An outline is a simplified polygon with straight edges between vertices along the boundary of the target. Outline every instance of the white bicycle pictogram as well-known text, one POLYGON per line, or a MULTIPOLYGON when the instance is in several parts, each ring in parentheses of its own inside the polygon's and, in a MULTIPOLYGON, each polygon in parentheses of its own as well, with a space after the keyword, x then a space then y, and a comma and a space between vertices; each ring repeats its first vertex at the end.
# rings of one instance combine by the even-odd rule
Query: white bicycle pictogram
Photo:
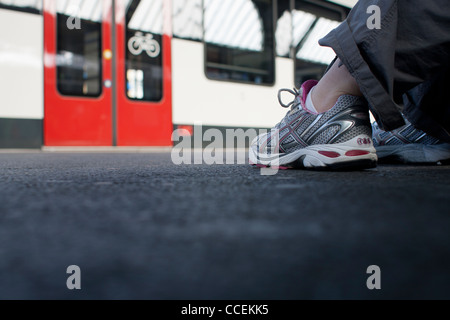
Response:
POLYGON ((140 55, 144 51, 146 51, 147 55, 153 58, 157 57, 160 54, 161 50, 160 46, 157 40, 153 39, 153 34, 145 34, 145 35, 141 32, 136 32, 134 36, 129 39, 128 44, 128 48, 130 52, 134 55, 140 55))

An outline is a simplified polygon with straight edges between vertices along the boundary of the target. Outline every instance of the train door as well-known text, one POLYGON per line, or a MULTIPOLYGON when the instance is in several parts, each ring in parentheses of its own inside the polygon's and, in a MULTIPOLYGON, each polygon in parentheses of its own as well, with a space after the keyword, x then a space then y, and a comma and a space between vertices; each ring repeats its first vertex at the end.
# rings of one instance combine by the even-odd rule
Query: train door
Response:
POLYGON ((171 139, 172 127, 170 37, 166 29, 170 23, 164 20, 171 16, 163 13, 170 9, 164 7, 165 0, 44 0, 44 85, 45 91, 44 146, 168 146, 172 144, 171 139))
POLYGON ((118 146, 139 145, 167 146, 171 144, 171 135, 173 130, 172 121, 171 64, 171 57, 170 20, 171 12, 168 0, 116 0, 116 28, 117 49, 116 53, 117 57, 117 142, 118 146))

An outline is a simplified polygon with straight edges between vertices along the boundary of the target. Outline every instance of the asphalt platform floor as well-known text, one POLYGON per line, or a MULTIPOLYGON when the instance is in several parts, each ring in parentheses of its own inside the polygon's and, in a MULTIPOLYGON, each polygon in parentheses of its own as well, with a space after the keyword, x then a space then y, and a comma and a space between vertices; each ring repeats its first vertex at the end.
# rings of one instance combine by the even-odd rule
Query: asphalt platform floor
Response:
POLYGON ((83 299, 208 300, 226 299, 241 300, 365 299, 450 299, 450 165, 416 166, 397 164, 381 164, 375 169, 345 172, 323 172, 303 170, 286 170, 270 176, 244 163, 224 164, 174 164, 168 151, 146 153, 134 152, 18 152, 0 153, 0 299, 83 299), (69 290, 65 284, 68 278, 67 267, 77 265, 81 271, 81 290, 69 290), (380 268, 381 289, 369 290, 367 268, 374 265, 380 268))

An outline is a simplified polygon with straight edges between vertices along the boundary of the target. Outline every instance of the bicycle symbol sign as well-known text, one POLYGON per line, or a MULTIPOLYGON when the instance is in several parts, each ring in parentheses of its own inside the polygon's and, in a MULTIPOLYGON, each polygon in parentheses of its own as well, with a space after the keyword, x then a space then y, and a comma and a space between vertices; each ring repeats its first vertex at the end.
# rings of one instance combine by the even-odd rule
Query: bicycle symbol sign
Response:
POLYGON ((144 50, 150 58, 154 58, 159 55, 161 51, 160 44, 154 39, 152 34, 145 34, 145 35, 141 32, 136 32, 134 36, 129 39, 128 44, 128 48, 130 52, 134 55, 140 55, 144 50))

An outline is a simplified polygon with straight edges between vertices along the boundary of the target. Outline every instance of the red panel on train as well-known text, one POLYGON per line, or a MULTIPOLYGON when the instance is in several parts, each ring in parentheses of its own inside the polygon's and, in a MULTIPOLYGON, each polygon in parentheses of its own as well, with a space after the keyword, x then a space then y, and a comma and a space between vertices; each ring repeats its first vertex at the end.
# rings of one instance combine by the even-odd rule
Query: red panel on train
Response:
POLYGON ((116 1, 116 21, 114 25, 112 0, 94 0, 70 7, 70 0, 63 6, 60 2, 53 0, 44 0, 44 37, 45 91, 44 146, 172 146, 171 56, 170 38, 163 33, 163 7, 149 6, 149 0, 116 1), (160 15, 159 25, 146 18, 150 9, 155 11, 151 16, 160 15))

